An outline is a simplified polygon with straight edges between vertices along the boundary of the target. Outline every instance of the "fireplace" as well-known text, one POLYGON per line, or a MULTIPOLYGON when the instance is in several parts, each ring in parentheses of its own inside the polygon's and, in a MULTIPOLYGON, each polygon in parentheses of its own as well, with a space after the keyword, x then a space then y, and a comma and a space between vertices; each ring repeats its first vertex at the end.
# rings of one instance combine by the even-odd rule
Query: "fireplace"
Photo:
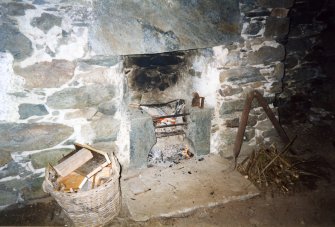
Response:
POLYGON ((210 134, 212 109, 201 105, 194 105, 199 98, 191 96, 198 93, 192 89, 192 76, 189 71, 190 65, 190 59, 192 59, 194 52, 188 51, 176 52, 146 55, 127 56, 124 62, 128 88, 129 102, 127 108, 127 116, 125 120, 130 122, 129 135, 129 167, 135 168, 148 166, 161 165, 170 166, 177 163, 181 160, 210 153, 210 134))

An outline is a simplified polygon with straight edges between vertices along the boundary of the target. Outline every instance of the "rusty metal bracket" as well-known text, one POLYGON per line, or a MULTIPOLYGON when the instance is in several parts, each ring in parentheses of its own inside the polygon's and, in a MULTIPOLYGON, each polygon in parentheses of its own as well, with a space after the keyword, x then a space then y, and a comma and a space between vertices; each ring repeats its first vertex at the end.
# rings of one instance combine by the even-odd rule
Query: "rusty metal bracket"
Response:
POLYGON ((252 105, 252 101, 253 101, 255 97, 259 104, 264 110, 270 120, 274 126, 281 139, 282 139, 285 144, 288 144, 290 141, 287 135, 284 130, 281 126, 264 98, 261 93, 255 90, 253 90, 247 94, 247 96, 242 114, 241 119, 236 137, 234 145, 233 152, 235 162, 235 166, 236 166, 237 158, 240 152, 243 141, 243 139, 244 133, 246 128, 250 110, 251 110, 252 105))

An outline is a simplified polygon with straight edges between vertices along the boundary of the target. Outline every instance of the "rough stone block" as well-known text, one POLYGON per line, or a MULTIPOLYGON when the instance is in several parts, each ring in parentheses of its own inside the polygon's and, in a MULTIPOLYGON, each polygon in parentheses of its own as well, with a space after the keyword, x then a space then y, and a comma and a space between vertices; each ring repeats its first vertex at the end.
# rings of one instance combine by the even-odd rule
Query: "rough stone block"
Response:
POLYGON ((28 57, 33 53, 32 42, 15 27, 10 24, 4 23, 0 25, 0 51, 2 52, 9 51, 13 56, 15 60, 23 60, 28 57))
POLYGON ((149 1, 142 3, 136 0, 131 0, 126 3, 116 1, 102 0, 94 2, 93 12, 94 22, 90 25, 89 40, 89 44, 97 55, 115 55, 138 54, 164 52, 182 49, 193 49, 219 45, 238 39, 240 32, 240 17, 239 2, 234 0, 170 1, 167 5, 165 2, 149 1), (201 14, 201 20, 198 19, 201 14))
POLYGON ((70 109, 83 108, 87 107, 96 106, 103 102, 107 101, 113 98, 115 91, 114 87, 109 85, 105 86, 96 84, 97 85, 93 85, 85 86, 78 88, 66 88, 60 91, 56 92, 47 98, 47 105, 53 108, 62 109, 70 109))
POLYGON ((14 67, 14 72, 19 75, 25 78, 25 87, 30 89, 33 88, 46 88, 59 87, 66 83, 66 82, 70 81, 74 74, 75 67, 75 63, 69 61, 63 60, 53 60, 50 62, 42 62, 23 68, 18 67, 14 67))
POLYGON ((118 132, 119 132, 120 126, 120 121, 116 119, 113 118, 113 116, 104 115, 99 118, 95 119, 91 122, 91 126, 94 132, 95 132, 95 136, 93 142, 96 143, 101 142, 116 141, 118 132))
POLYGON ((5 206, 7 205, 16 203, 16 202, 18 198, 18 192, 9 190, 0 190, 0 206, 5 206))
POLYGON ((222 82, 226 81, 231 82, 235 84, 244 84, 252 82, 260 81, 265 79, 260 73, 259 69, 252 67, 243 67, 236 69, 232 69, 221 72, 220 77, 220 81, 222 82))
POLYGON ((118 102, 116 100, 112 100, 110 101, 109 101, 99 104, 98 109, 98 111, 106 115, 114 115, 116 112, 118 108, 118 102))
POLYGON ((242 92, 244 90, 240 87, 233 87, 229 85, 228 85, 225 84, 220 87, 222 88, 218 90, 220 91, 218 91, 220 95, 224 97, 229 96, 235 95, 242 92))
POLYGON ((67 138, 73 133, 73 128, 61 124, 43 123, 2 123, 0 126, 0 151, 13 152, 20 151, 24 151, 37 150, 49 148, 54 146, 65 140, 67 138))
POLYGON ((257 65, 258 64, 268 64, 277 61, 281 61, 284 59, 285 55, 285 50, 284 46, 280 45, 276 46, 278 47, 266 46, 262 46, 259 50, 252 52, 249 53, 248 60, 249 64, 257 65))
POLYGON ((46 33, 54 26, 58 26, 60 27, 62 22, 62 18, 60 17, 58 17, 52 14, 46 13, 42 13, 40 17, 36 17, 31 20, 31 25, 36 27, 40 29, 45 33, 46 33))
POLYGON ((266 21, 264 36, 267 37, 272 37, 279 38, 279 39, 284 37, 288 34, 289 30, 289 22, 290 22, 289 18, 282 18, 272 17, 268 17, 266 21))
POLYGON ((269 8, 289 8, 293 6, 294 0, 257 0, 258 5, 262 7, 269 8))
POLYGON ((47 115, 48 113, 48 112, 43 104, 32 104, 24 103, 19 105, 19 111, 20 119, 26 119, 32 116, 40 116, 47 115))
POLYGON ((221 106, 220 111, 219 110, 221 117, 224 114, 229 114, 234 112, 243 110, 244 102, 246 101, 239 99, 235 100, 224 101, 221 106))
MULTIPOLYGON (((7 2, 9 3, 0 4, 1 7, 5 7, 3 8, 6 9, 6 14, 10 16, 23 16, 25 15, 25 11, 29 9, 36 9, 36 7, 30 4, 19 2, 7 2)), ((5 0, 4 2, 6 2, 5 0)))
POLYGON ((188 124, 187 136, 193 143, 197 155, 202 155, 209 154, 210 150, 210 138, 211 126, 211 122, 213 111, 212 109, 207 109, 191 108, 189 117, 190 121, 188 124))
POLYGON ((140 168, 146 166, 147 164, 148 153, 156 142, 155 130, 151 116, 144 112, 136 109, 130 109, 128 115, 130 122, 130 159, 129 168, 140 168))
POLYGON ((244 34, 251 35, 256 35, 260 32, 263 27, 263 23, 259 21, 257 21, 255 22, 249 23, 249 24, 244 32, 244 34))
POLYGON ((73 149, 64 148, 62 149, 54 149, 50 150, 42 151, 38 153, 35 153, 31 155, 30 156, 32 163, 32 164, 35 169, 44 168, 49 164, 47 163, 49 163, 53 165, 57 164, 57 161, 72 151, 73 149))

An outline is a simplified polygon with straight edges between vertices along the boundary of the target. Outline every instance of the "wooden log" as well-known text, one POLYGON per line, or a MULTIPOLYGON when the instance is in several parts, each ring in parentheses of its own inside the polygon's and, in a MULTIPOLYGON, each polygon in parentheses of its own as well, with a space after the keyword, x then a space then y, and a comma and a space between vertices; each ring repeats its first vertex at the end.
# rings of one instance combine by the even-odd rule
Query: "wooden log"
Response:
POLYGON ((88 161, 93 158, 91 151, 85 148, 83 148, 62 162, 55 166, 54 167, 54 168, 60 176, 66 176, 72 172, 80 167, 88 161))

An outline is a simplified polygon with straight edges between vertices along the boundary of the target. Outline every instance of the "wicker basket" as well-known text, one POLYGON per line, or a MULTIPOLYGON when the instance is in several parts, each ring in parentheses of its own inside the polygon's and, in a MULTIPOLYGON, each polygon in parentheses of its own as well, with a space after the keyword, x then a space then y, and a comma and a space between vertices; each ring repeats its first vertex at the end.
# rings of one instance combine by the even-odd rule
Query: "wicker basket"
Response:
POLYGON ((96 188, 88 191, 73 193, 69 193, 57 191, 53 188, 52 184, 46 177, 43 183, 43 187, 44 191, 51 194, 51 195, 63 209, 65 213, 73 222, 75 226, 99 226, 104 225, 111 221, 119 213, 121 206, 121 198, 119 182, 120 170, 120 166, 116 158, 111 156, 112 168, 112 175, 111 180, 96 188))

